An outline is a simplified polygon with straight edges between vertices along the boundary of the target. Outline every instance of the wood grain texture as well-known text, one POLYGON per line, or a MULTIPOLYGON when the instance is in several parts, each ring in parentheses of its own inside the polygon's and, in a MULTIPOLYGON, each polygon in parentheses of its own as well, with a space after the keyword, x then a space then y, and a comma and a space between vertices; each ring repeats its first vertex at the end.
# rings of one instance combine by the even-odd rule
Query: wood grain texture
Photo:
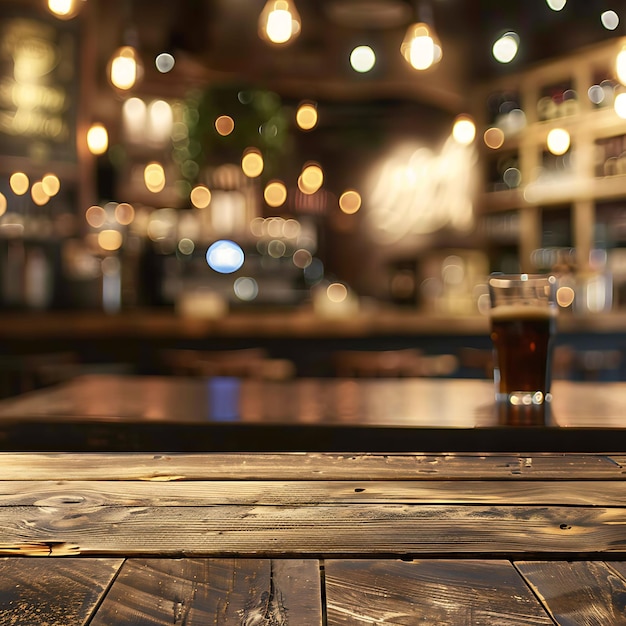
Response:
POLYGON ((0 558, 0 623, 4 626, 79 626, 87 623, 109 585, 122 565, 123 559, 75 559, 32 559, 0 558))
POLYGON ((503 624, 518 626, 537 626, 554 624, 543 608, 508 561, 453 561, 444 559, 407 562, 399 561, 372 561, 330 560, 325 563, 325 574, 328 626, 343 626, 361 624, 390 624, 412 626, 417 624, 463 626, 491 626, 503 624))
POLYGON ((591 480, 598 479, 623 481, 626 477, 626 461, 621 463, 606 454, 535 454, 528 456, 504 454, 387 454, 267 453, 157 454, 129 453, 15 453, 0 453, 0 475, 3 480, 136 480, 157 481, 196 480, 437 480, 591 480))
POLYGON ((518 562, 514 564, 526 579, 536 595, 540 598, 557 624, 565 626, 573 625, 598 626, 618 626, 626 624, 626 581, 618 569, 623 569, 623 563, 616 568, 610 563, 591 561, 556 562, 552 561, 538 562, 518 562))
POLYGON ((277 506, 143 507, 104 506, 81 509, 80 505, 63 507, 0 507, 0 554, 40 555, 49 553, 100 556, 230 556, 403 555, 530 555, 547 554, 592 555, 607 554, 615 558, 626 554, 626 508, 481 505, 415 505, 397 504, 355 505, 277 506))
POLYGON ((204 626, 208 624, 219 624, 223 626, 321 626, 322 621, 319 564, 314 560, 300 560, 182 559, 130 559, 126 563, 91 623, 91 626, 171 625, 188 626, 204 626))
POLYGON ((235 505, 262 505, 377 504, 490 504, 558 506, 583 506, 626 507, 626 491, 619 481, 502 481, 498 480, 470 481, 294 481, 175 481, 169 482, 147 481, 78 481, 0 481, 0 506, 24 506, 55 507, 61 512, 69 509, 85 511, 104 506, 128 506, 169 507, 235 505))

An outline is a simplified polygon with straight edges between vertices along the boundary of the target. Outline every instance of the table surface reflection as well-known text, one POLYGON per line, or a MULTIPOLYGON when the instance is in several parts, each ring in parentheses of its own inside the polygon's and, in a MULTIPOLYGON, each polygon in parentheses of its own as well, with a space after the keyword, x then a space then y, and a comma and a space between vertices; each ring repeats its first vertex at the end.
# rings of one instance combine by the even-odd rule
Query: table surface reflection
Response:
POLYGON ((142 450, 147 449, 200 450, 384 450, 492 450, 510 451, 514 449, 602 451, 623 449, 626 438, 626 383, 553 382, 553 415, 547 427, 499 426, 494 410, 492 382, 485 380, 455 379, 298 379, 280 382, 229 378, 193 378, 142 376, 90 375, 60 385, 0 402, 0 449, 142 450))

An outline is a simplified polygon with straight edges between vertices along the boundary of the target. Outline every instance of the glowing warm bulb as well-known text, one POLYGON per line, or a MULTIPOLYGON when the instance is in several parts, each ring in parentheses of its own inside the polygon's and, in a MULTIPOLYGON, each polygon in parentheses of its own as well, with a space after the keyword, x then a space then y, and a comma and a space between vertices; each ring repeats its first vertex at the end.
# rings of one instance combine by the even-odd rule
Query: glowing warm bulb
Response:
POLYGON ((194 207, 199 209, 203 209, 208 207, 211 201, 212 197, 211 191, 207 187, 203 185, 198 185, 193 188, 190 194, 190 199, 194 207))
POLYGON ((56 175, 52 174, 46 174, 42 179, 42 185, 45 192, 49 197, 53 197, 59 192, 60 188, 60 180, 56 175))
POLYGON ((298 35, 300 31, 300 18, 296 9, 292 2, 288 0, 268 0, 259 18, 259 35, 263 38, 275 44, 285 44, 294 40, 298 35))
POLYGON ((424 23, 417 23, 410 26, 402 43, 401 48, 401 53, 407 61, 414 69, 421 70, 425 70, 440 61, 442 57, 442 51, 440 43, 432 28, 424 23))
POLYGON ((511 31, 506 33, 496 40, 492 48, 492 54, 495 60, 503 64, 511 62, 517 54, 519 47, 519 37, 515 32, 511 31))
POLYGON ((21 172, 16 172, 10 176, 10 186, 14 194, 19 195, 24 195, 28 191, 30 184, 29 178, 25 173, 21 172))
POLYGON ((372 70, 376 62, 376 57, 375 53, 371 47, 364 45, 354 47, 350 55, 350 63, 352 68, 359 73, 365 73, 372 70))
POLYGON ((110 251, 114 251, 119 249, 123 242, 122 234, 119 231, 111 229, 107 229, 99 232, 97 238, 98 244, 103 250, 110 251))
POLYGON ((284 184, 280 181, 272 181, 264 188, 264 198, 267 204, 272 207, 279 207, 287 200, 287 190, 284 184))
POLYGON ((306 194, 312 194, 318 191, 323 184, 324 174, 320 166, 316 164, 311 164, 304 167, 298 181, 298 185, 301 191, 306 194))
POLYGON ((74 17, 78 12, 80 5, 80 0, 48 0, 47 4, 50 12, 57 18, 65 20, 74 17))
POLYGON ((144 171, 144 183, 150 192, 157 193, 163 190, 165 186, 165 173, 162 165, 158 163, 154 162, 147 165, 144 171))
POLYGON ((87 135, 87 144, 90 152, 95 155, 100 155, 105 153, 108 147, 108 134, 106 129, 101 123, 94 123, 89 129, 87 135))
POLYGON ((549 151, 553 154, 558 156, 566 153, 570 146, 570 135, 565 129, 555 128, 548 133, 547 140, 547 146, 549 151))
POLYGON ((110 63, 109 72, 109 77, 112 84, 119 89, 124 90, 128 90, 132 88, 139 79, 141 74, 141 67, 137 53, 133 47, 129 46, 125 46, 118 49, 115 54, 110 63))
POLYGON ((317 125, 318 119, 317 107, 311 103, 301 103, 296 112, 296 122, 299 128, 303 130, 311 130, 317 125))
POLYGON ((254 178, 260 176, 263 171, 264 165, 263 157, 260 152, 254 149, 249 149, 244 155, 241 162, 241 166, 244 173, 247 177, 254 178))
POLYGON ((476 128, 472 119, 465 115, 461 115, 456 118, 452 132, 454 140, 461 145, 468 145, 473 142, 476 134, 476 128))

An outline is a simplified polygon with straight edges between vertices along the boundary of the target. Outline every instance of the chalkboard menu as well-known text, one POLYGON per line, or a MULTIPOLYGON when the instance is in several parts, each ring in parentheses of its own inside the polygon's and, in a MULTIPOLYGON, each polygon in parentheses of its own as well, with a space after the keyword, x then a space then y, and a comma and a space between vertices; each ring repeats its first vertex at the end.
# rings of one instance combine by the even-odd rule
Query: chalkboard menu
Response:
POLYGON ((75 22, 63 22, 35 13, 22 13, 5 4, 0 10, 0 154, 6 156, 17 156, 28 157, 36 161, 55 161, 74 162, 76 158, 76 117, 78 86, 78 30, 75 22))

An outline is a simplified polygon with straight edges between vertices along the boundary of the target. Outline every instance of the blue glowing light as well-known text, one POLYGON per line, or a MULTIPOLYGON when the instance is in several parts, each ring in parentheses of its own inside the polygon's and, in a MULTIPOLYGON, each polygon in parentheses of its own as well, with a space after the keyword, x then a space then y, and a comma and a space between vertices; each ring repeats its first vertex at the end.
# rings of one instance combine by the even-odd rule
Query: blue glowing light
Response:
POLYGON ((235 242, 228 240, 218 240, 209 247, 206 254, 206 259, 209 266, 216 272, 226 274, 235 272, 244 264, 244 253, 241 247, 235 242))

